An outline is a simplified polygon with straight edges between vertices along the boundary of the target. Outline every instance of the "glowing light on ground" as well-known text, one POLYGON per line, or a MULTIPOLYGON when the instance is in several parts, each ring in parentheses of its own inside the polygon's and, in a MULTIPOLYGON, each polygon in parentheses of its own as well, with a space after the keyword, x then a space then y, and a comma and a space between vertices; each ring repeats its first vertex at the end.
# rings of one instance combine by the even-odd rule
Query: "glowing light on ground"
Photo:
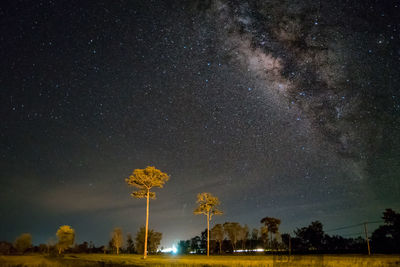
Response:
POLYGON ((171 248, 165 248, 161 250, 159 250, 163 253, 170 253, 175 254, 177 253, 177 249, 174 244, 171 248))

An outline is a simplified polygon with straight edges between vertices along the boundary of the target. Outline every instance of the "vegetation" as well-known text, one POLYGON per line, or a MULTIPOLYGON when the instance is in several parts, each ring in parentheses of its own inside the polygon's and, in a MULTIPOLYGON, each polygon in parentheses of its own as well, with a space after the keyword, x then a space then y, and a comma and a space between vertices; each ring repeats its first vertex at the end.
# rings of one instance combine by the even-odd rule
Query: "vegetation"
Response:
POLYGON ((134 191, 131 195, 136 198, 146 198, 147 202, 146 215, 146 221, 144 243, 144 254, 143 258, 146 259, 147 255, 148 226, 149 216, 149 199, 151 198, 155 200, 156 196, 155 192, 150 191, 153 187, 157 187, 162 188, 169 179, 168 175, 153 167, 148 166, 144 169, 135 169, 132 174, 127 178, 125 180, 129 185, 135 187, 139 189, 138 191, 134 191))
POLYGON ((147 239, 145 243, 145 233, 146 229, 142 226, 137 233, 135 240, 136 240, 136 248, 139 254, 144 252, 145 244, 149 245, 147 247, 149 253, 156 253, 157 249, 160 244, 162 237, 162 233, 154 231, 155 230, 150 229, 148 232, 147 239))
POLYGON ((23 253, 32 246, 32 238, 31 234, 27 233, 23 233, 25 234, 22 234, 18 237, 16 239, 14 243, 14 246, 16 250, 20 253, 23 253))
POLYGON ((66 249, 74 244, 75 236, 75 231, 71 227, 67 225, 64 225, 60 227, 57 232, 56 235, 58 239, 57 247, 58 249, 58 254, 60 254, 66 249))
POLYGON ((117 228, 114 229, 112 233, 112 243, 113 247, 115 247, 117 255, 118 255, 121 247, 122 247, 123 243, 123 238, 122 229, 117 227, 117 228))
POLYGON ((223 226, 221 224, 217 224, 212 228, 211 233, 211 239, 216 240, 218 242, 219 246, 219 254, 223 253, 222 252, 222 241, 223 243, 225 233, 224 230, 223 226))
POLYGON ((397 266, 399 261, 398 256, 380 255, 367 256, 357 255, 295 255, 290 258, 286 256, 269 255, 257 256, 213 256, 207 257, 195 255, 176 256, 162 255, 154 255, 144 262, 139 255, 128 255, 122 254, 118 255, 100 254, 67 254, 62 258, 48 258, 40 255, 18 256, 0 256, 0 266, 9 267, 13 266, 44 267, 56 267, 107 266, 185 266, 189 267, 212 266, 234 266, 238 267, 251 266, 282 266, 305 267, 335 266, 348 267, 377 266, 382 267, 397 266))
POLYGON ((218 198, 213 196, 211 193, 199 193, 197 196, 197 203, 198 207, 194 210, 194 214, 198 215, 199 214, 203 214, 207 216, 207 256, 209 256, 209 240, 210 240, 209 236, 210 228, 209 224, 212 218, 212 216, 216 215, 220 215, 223 213, 217 208, 220 204, 220 202, 218 198))

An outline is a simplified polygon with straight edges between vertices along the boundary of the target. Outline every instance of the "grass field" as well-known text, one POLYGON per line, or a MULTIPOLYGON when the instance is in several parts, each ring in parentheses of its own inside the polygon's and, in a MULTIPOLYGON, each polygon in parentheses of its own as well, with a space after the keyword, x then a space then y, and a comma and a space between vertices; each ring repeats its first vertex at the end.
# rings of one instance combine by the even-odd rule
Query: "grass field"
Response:
POLYGON ((145 260, 141 259, 141 255, 127 255, 81 254, 68 254, 61 258, 52 258, 42 255, 12 256, 0 256, 0 266, 8 267, 15 266, 39 267, 84 266, 155 266, 218 266, 269 266, 273 267, 296 266, 341 266, 345 267, 356 266, 364 267, 369 266, 400 266, 400 255, 374 255, 372 256, 360 255, 296 255, 291 257, 290 261, 287 257, 267 255, 265 256, 209 256, 211 257, 193 255, 183 256, 161 255, 150 256, 145 260))

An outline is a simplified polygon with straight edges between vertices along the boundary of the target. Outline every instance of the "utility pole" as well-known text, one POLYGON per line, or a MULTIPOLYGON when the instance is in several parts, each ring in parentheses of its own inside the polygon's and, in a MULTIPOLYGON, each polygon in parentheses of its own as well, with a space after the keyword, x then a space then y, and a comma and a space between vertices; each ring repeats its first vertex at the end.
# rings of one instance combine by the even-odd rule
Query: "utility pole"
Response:
POLYGON ((364 225, 364 227, 366 239, 368 250, 368 255, 371 255, 370 246, 368 235, 367 226, 367 222, 365 222, 364 225))
POLYGON ((288 241, 289 245, 289 260, 287 261, 290 261, 291 255, 291 237, 289 233, 289 243, 288 241))

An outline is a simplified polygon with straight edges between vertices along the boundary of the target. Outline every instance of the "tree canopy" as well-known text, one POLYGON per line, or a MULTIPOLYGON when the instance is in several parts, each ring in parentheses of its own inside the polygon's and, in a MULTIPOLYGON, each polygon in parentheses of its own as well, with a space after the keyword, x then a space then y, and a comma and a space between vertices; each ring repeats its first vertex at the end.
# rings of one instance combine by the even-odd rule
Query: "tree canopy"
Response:
MULTIPOLYGON (((157 252, 157 249, 160 244, 162 237, 162 233, 156 231, 152 229, 151 228, 148 232, 148 251, 149 253, 153 253, 157 252)), ((142 225, 136 235, 135 242, 136 240, 136 248, 139 253, 143 253, 144 251, 145 230, 147 230, 142 225)))
POLYGON ((194 214, 198 215, 199 214, 209 215, 211 221, 212 216, 215 215, 221 215, 224 213, 217 208, 220 204, 219 198, 214 196, 210 193, 199 193, 197 196, 197 201, 198 207, 194 210, 194 214))
POLYGON ((64 226, 60 226, 60 227, 56 233, 58 240, 58 241, 57 245, 59 254, 60 254, 66 249, 74 244, 75 238, 75 233, 74 229, 67 225, 62 225, 64 226))
POLYGON ((17 237, 14 243, 14 246, 18 252, 23 253, 29 248, 32 246, 32 237, 30 233, 24 233, 17 237))
POLYGON ((134 191, 131 195, 136 198, 146 198, 148 192, 151 199, 156 199, 156 192, 150 192, 150 188, 156 187, 163 188, 164 184, 168 181, 170 177, 165 173, 159 170, 152 166, 149 166, 144 169, 135 169, 129 177, 125 179, 128 185, 135 187, 139 189, 138 191, 134 191))

